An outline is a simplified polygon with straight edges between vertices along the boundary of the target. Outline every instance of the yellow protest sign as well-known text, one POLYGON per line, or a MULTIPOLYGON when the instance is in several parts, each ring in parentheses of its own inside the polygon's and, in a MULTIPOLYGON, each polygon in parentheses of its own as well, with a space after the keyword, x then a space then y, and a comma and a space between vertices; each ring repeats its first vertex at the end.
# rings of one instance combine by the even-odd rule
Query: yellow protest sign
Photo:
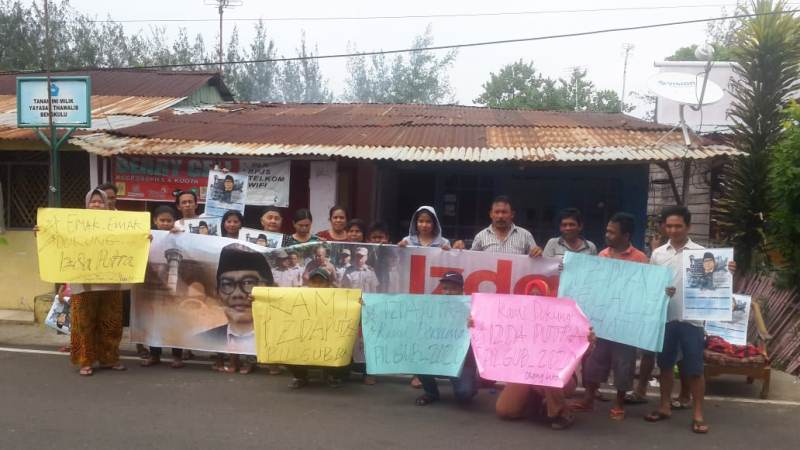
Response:
POLYGON ((65 282, 84 283, 130 283, 143 282, 149 253, 149 214, 145 212, 131 212, 83 209, 49 208, 39 208, 37 216, 37 242, 40 276, 42 280, 55 283, 65 282))
POLYGON ((361 305, 359 300, 362 292, 357 289, 256 287, 253 291, 254 300, 252 309, 256 338, 257 362, 336 367, 348 365, 351 361, 353 346, 359 331, 361 305))

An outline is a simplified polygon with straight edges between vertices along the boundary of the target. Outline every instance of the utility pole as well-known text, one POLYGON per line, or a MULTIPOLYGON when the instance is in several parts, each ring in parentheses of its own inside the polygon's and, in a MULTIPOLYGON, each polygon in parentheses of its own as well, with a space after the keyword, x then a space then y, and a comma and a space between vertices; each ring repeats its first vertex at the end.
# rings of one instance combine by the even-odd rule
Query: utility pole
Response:
POLYGON ((623 51, 625 52, 624 61, 623 75, 622 84, 622 90, 620 98, 620 102, 621 110, 620 112, 624 112, 625 108, 626 90, 626 86, 627 70, 629 59, 630 52, 634 49, 634 45, 630 43, 624 43, 623 46, 623 51))
POLYGON ((243 0, 204 0, 204 4, 216 7, 219 15, 219 32, 218 55, 219 73, 222 74, 223 70, 224 55, 223 48, 223 20, 224 10, 243 5, 243 0))
POLYGON ((45 63, 47 82, 47 95, 49 134, 50 152, 50 170, 48 188, 48 206, 53 207, 61 207, 61 202, 60 157, 57 146, 53 143, 57 142, 57 131, 53 123, 52 88, 51 72, 52 68, 51 44, 49 28, 49 0, 44 0, 45 53, 45 63))

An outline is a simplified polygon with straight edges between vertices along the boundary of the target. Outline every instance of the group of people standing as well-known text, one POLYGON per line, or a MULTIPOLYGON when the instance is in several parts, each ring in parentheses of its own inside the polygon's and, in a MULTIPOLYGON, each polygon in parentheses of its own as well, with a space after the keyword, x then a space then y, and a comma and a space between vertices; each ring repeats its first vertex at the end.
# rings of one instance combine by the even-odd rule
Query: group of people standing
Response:
MULTIPOLYGON (((566 429, 574 423, 574 412, 593 410, 599 387, 612 372, 617 392, 608 416, 615 421, 625 419, 625 404, 646 402, 646 389, 656 361, 660 370, 661 399, 657 410, 645 416, 645 421, 656 422, 670 419, 673 409, 692 409, 692 432, 708 432, 703 413, 703 324, 681 320, 683 273, 680 262, 683 249, 703 248, 689 239, 691 214, 682 206, 665 208, 661 216, 668 242, 653 251, 650 258, 631 244, 636 221, 629 213, 617 213, 607 222, 605 235, 606 247, 599 253, 596 245, 582 237, 583 220, 579 211, 570 207, 559 214, 560 235, 549 240, 543 248, 538 246, 531 232, 514 224, 514 211, 509 197, 499 196, 492 202, 489 214, 491 223, 472 239, 470 250, 544 257, 562 257, 567 252, 578 252, 603 257, 667 266, 673 273, 673 283, 666 293, 670 298, 663 350, 656 355, 622 344, 590 336, 590 350, 584 357, 581 371, 585 394, 577 401, 567 402, 577 387, 577 376, 561 389, 506 383, 496 403, 496 414, 503 419, 519 419, 531 411, 540 412, 553 429, 566 429), (672 399, 673 369, 680 356, 681 381, 686 387, 678 401, 672 399), (637 358, 641 358, 638 384, 634 385, 637 358)), ((73 285, 71 353, 73 362, 79 366, 81 375, 92 375, 96 362, 101 369, 126 370, 119 360, 119 344, 122 336, 123 286, 73 285)), ((381 222, 367 226, 363 220, 349 217, 344 207, 334 206, 329 212, 330 228, 316 234, 311 232, 313 218, 308 208, 295 211, 292 218, 293 233, 283 235, 283 247, 318 241, 390 244, 389 228, 381 222)), ((295 255, 279 250, 279 267, 273 267, 269 282, 274 285, 278 277, 297 278, 297 286, 320 287, 358 285, 360 279, 369 276, 369 266, 357 262, 368 257, 367 252, 341 255, 353 259, 342 272, 324 258, 310 270, 300 271, 295 255)), ((439 247, 445 250, 466 248, 464 240, 450 241, 442 235, 442 227, 433 207, 421 206, 412 216, 408 234, 398 242, 399 246, 439 247)), ((180 220, 198 218, 198 197, 192 190, 176 193, 175 206, 159 205, 152 213, 153 229, 175 232, 184 232, 180 220)), ((481 383, 477 373, 474 357, 470 348, 460 377, 452 379, 454 395, 459 403, 467 403, 475 396, 481 383)), ((250 373, 256 366, 251 356, 216 354, 213 369, 225 372, 250 373)), ((116 187, 110 184, 91 190, 86 197, 86 209, 115 209, 116 187)), ((435 377, 418 375, 411 384, 424 390, 415 400, 416 405, 424 406, 441 399, 435 377)), ((239 211, 227 211, 221 219, 223 237, 237 239, 245 219, 239 211)), ((277 207, 266 207, 259 218, 264 231, 282 234, 284 218, 277 207)), ((464 281, 460 273, 449 272, 441 276, 439 290, 446 294, 463 295, 464 281)), ((308 366, 288 366, 293 378, 290 387, 297 390, 308 383, 308 366)), ((160 364, 161 348, 151 347, 142 352, 142 367, 160 364)), ((325 374, 329 385, 339 386, 348 372, 344 370, 327 370, 325 374)), ((187 351, 172 349, 172 368, 181 368, 187 351)), ((364 384, 375 384, 362 365, 353 369, 363 374, 364 384)), ((270 373, 280 373, 280 367, 269 366, 270 373)), ((735 263, 730 263, 729 270, 735 270, 735 263)), ((252 300, 250 285, 247 297, 252 300)))

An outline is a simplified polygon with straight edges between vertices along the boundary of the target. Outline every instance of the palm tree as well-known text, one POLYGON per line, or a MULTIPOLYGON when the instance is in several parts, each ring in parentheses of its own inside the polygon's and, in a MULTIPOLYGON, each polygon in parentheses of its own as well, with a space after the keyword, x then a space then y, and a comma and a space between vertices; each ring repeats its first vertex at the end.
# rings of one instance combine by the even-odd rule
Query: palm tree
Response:
POLYGON ((734 100, 729 113, 733 121, 732 130, 734 146, 748 155, 735 158, 725 175, 723 184, 724 196, 717 206, 717 218, 720 229, 734 248, 739 271, 745 273, 765 262, 766 246, 765 225, 769 210, 769 189, 768 180, 770 149, 780 139, 783 122, 787 117, 784 109, 790 99, 800 75, 800 20, 792 13, 787 13, 785 1, 759 0, 749 3, 748 12, 757 16, 747 18, 736 36, 732 52, 735 64, 733 69, 736 75, 729 88, 734 100))

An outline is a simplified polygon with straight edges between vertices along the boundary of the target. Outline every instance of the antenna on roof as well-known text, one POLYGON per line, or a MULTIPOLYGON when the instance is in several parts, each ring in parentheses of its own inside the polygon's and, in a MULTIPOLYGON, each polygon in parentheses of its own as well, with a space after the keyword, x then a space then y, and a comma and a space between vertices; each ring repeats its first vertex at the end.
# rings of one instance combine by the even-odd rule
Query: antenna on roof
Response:
POLYGON ((243 5, 243 0, 204 0, 204 5, 214 6, 218 9, 219 19, 219 40, 218 55, 219 71, 221 75, 223 71, 223 60, 224 56, 223 49, 223 18, 224 10, 243 5))
POLYGON ((703 72, 695 74, 675 72, 662 72, 651 77, 648 81, 648 88, 657 95, 679 103, 679 123, 674 129, 679 126, 682 130, 685 143, 687 147, 691 145, 684 113, 686 105, 695 111, 700 111, 703 106, 715 103, 722 99, 724 95, 722 88, 708 79, 711 68, 713 64, 713 59, 709 59, 703 72))

